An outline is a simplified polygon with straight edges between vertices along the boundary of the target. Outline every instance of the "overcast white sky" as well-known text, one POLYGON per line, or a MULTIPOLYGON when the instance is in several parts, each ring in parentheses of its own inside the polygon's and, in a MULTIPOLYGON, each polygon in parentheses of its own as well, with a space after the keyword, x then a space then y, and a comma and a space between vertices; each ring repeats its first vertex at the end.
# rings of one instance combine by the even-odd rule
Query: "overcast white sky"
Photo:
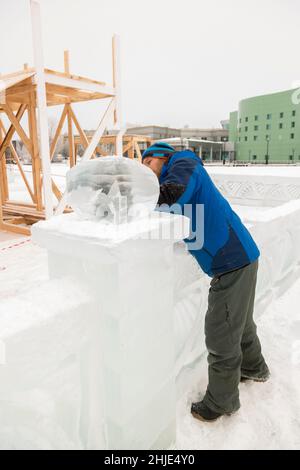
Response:
MULTIPOLYGON (((45 66, 63 70, 63 49, 70 49, 72 72, 111 83, 111 38, 114 32, 121 36, 122 64, 123 114, 126 121, 131 123, 199 127, 219 127, 221 119, 226 119, 242 98, 291 88, 293 82, 300 79, 300 0, 292 0, 87 0, 41 0, 43 23, 45 66)), ((19 70, 24 62, 32 63, 31 31, 29 5, 29 0, 0 0, 0 71, 4 73, 19 70)), ((92 129, 98 122, 97 104, 84 111, 82 106, 79 111, 83 127, 92 129)))

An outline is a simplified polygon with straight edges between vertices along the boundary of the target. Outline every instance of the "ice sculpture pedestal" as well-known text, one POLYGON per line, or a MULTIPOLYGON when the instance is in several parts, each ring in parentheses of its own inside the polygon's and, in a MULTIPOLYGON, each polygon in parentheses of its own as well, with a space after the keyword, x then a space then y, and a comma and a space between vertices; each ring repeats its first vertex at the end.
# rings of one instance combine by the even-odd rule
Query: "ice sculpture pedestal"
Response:
POLYGON ((173 294, 173 244, 189 235, 189 220, 183 216, 153 212, 151 217, 120 226, 89 221, 81 221, 76 214, 66 214, 35 224, 32 229, 33 240, 48 250, 50 278, 73 275, 89 286, 96 313, 92 337, 82 360, 82 390, 81 433, 86 448, 102 448, 104 441, 106 449, 164 449, 175 443, 175 360, 173 294))

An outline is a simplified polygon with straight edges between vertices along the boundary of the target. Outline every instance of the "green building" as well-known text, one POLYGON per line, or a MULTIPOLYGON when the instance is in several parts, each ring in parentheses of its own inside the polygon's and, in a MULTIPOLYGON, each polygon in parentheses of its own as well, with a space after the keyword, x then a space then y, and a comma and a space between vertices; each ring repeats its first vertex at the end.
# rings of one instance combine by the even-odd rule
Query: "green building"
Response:
POLYGON ((240 101, 238 111, 230 113, 229 134, 229 141, 234 143, 235 160, 256 163, 287 163, 300 162, 300 90, 294 89, 290 90, 246 99, 240 101))

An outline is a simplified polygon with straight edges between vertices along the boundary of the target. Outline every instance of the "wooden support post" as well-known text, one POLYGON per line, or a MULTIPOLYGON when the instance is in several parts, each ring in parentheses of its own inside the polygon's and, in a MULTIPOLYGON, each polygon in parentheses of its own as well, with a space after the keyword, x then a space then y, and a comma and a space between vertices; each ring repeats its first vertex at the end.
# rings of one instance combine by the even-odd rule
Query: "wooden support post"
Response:
MULTIPOLYGON (((56 146, 66 117, 68 112, 67 105, 65 105, 56 130, 53 140, 51 144, 50 155, 50 160, 52 161, 55 151, 56 146)), ((54 194, 58 201, 60 201, 62 194, 61 192, 52 178, 51 179, 51 184, 52 190, 54 194)), ((41 186, 42 185, 43 177, 40 177, 41 186)))
POLYGON ((66 50, 64 52, 64 69, 65 73, 69 75, 70 74, 69 61, 69 52, 70 51, 66 50))
POLYGON ((133 138, 130 138, 130 145, 128 153, 129 158, 134 159, 134 143, 133 138))
POLYGON ((123 155, 123 137, 125 130, 126 129, 120 129, 116 137, 116 155, 120 157, 124 156, 123 155))
POLYGON ((32 176, 34 192, 34 198, 37 206, 37 210, 41 211, 43 208, 42 192, 41 169, 41 160, 39 156, 39 149, 37 127, 36 106, 35 97, 35 93, 32 91, 30 94, 30 102, 28 110, 29 133, 32 144, 32 151, 31 155, 32 161, 32 176))
MULTIPOLYGON (((130 140, 129 144, 128 142, 124 148, 124 144, 123 147, 123 153, 124 157, 127 151, 129 154, 130 155, 130 153, 129 153, 131 149, 132 144, 130 140)), ((133 155, 132 157, 128 156, 130 157, 128 158, 134 158, 134 153, 133 151, 133 155)))
POLYGON ((65 119, 68 113, 68 110, 67 105, 65 105, 56 130, 54 137, 51 143, 50 154, 50 159, 52 160, 54 155, 58 140, 60 136, 63 125, 64 125, 65 119))
POLYGON ((199 158, 202 159, 202 145, 200 145, 199 148, 199 158))
POLYGON ((40 9, 40 4, 39 0, 30 0, 31 8, 32 30, 35 68, 36 72, 35 76, 38 114, 39 136, 40 136, 39 143, 40 156, 42 160, 43 181, 44 199, 46 218, 50 218, 53 214, 52 186, 51 181, 50 148, 49 150, 49 135, 47 113, 46 89, 43 57, 42 38, 40 9))
POLYGON ((3 210, 2 206, 4 201, 3 198, 3 193, 1 189, 0 192, 0 229, 4 229, 2 228, 3 224, 3 210))
MULTIPOLYGON (((7 174, 6 160, 5 155, 4 156, 0 161, 0 183, 1 187, 0 189, 2 197, 2 201, 5 202, 9 197, 8 181, 7 174)), ((0 120, 0 146, 3 140, 3 125, 1 119, 0 120)))
POLYGON ((122 141, 125 130, 122 125, 123 121, 122 121, 121 98, 121 82, 120 59, 120 37, 114 34, 112 42, 113 68, 113 84, 115 91, 116 95, 115 100, 114 121, 115 127, 119 131, 117 135, 116 142, 116 155, 120 157, 123 155, 123 143, 122 141))
POLYGON ((142 157, 140 149, 137 141, 135 141, 134 144, 138 159, 140 160, 138 161, 142 161, 142 157))
POLYGON ((76 163, 75 156, 74 140, 73 129, 72 115, 71 110, 71 105, 67 103, 67 110, 68 128, 68 132, 69 152, 69 159, 71 169, 76 163))

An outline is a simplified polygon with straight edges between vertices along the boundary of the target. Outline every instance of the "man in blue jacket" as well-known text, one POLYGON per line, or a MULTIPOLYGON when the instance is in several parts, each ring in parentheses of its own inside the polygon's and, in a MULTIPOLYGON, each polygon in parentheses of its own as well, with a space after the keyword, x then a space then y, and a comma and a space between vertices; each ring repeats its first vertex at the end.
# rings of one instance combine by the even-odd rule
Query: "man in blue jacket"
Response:
MULTIPOLYGON (((153 170, 160 182, 160 194, 158 204, 166 206, 179 205, 183 208, 188 205, 194 209, 198 203, 204 208, 204 240, 202 246, 193 250, 193 244, 188 244, 188 248, 204 272, 212 278, 210 285, 205 323, 206 346, 208 350, 209 382, 204 398, 200 402, 192 404, 191 412, 195 418, 205 421, 213 421, 224 415, 230 415, 240 408, 238 384, 242 380, 266 381, 269 376, 269 370, 262 355, 260 342, 256 332, 256 326, 253 319, 253 311, 258 263, 259 251, 252 237, 237 215, 216 187, 206 171, 200 158, 189 150, 176 152, 174 148, 162 141, 149 147, 143 154, 143 163, 153 170)), ((195 219, 196 211, 192 210, 190 214, 192 231, 195 232, 197 223, 203 222, 195 219)))

